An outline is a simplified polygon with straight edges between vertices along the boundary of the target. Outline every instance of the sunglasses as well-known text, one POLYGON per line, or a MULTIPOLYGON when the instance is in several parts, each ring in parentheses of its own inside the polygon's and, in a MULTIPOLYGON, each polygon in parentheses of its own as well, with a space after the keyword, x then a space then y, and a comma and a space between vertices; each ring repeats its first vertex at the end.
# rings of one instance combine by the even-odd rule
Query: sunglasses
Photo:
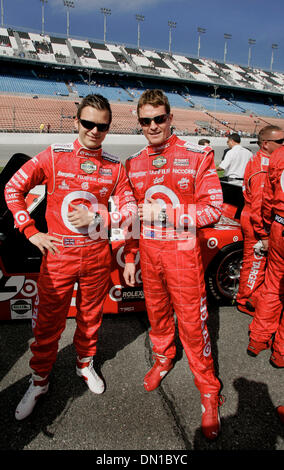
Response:
POLYGON ((92 130, 95 126, 99 132, 105 132, 109 129, 110 125, 109 123, 97 123, 90 121, 82 119, 79 119, 79 121, 83 127, 89 130, 92 130))
POLYGON ((284 142, 284 138, 282 138, 280 139, 275 140, 271 139, 267 139, 266 141, 270 142, 274 142, 278 144, 283 144, 284 142))
POLYGON ((159 115, 152 118, 144 117, 139 118, 138 120, 140 124, 140 125, 145 127, 150 125, 153 120, 155 123, 156 124, 163 124, 168 118, 169 114, 161 114, 163 115, 159 115))

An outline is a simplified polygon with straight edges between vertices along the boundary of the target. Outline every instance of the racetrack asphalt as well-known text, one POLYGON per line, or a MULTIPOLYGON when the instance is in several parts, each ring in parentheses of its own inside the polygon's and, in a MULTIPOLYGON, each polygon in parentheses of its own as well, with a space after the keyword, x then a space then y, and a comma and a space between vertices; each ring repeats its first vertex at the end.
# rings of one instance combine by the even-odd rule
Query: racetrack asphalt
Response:
POLYGON ((183 455, 193 456, 205 451, 233 451, 235 456, 241 451, 251 451, 259 457, 262 451, 284 450, 284 426, 277 417, 276 406, 284 404, 283 383, 283 370, 274 368, 269 364, 270 351, 263 351, 256 359, 247 355, 248 329, 251 317, 241 313, 234 307, 209 306, 209 319, 208 323, 216 372, 222 383, 222 393, 227 399, 220 409, 222 430, 215 442, 206 441, 201 431, 201 416, 200 397, 177 333, 177 355, 174 369, 165 377, 160 387, 150 393, 143 388, 143 378, 152 363, 148 321, 146 313, 137 313, 104 315, 95 362, 95 367, 105 381, 107 390, 101 395, 93 395, 75 372, 75 352, 72 343, 75 326, 75 318, 69 318, 60 345, 57 361, 52 372, 49 393, 40 399, 31 416, 22 421, 16 421, 14 417, 15 407, 29 385, 30 370, 28 364, 30 357, 29 343, 32 337, 30 320, 20 320, 0 323, 0 348, 1 374, 0 397, 0 449, 12 451, 28 450, 63 451, 86 451, 103 452, 119 451, 132 452, 177 451, 183 455))

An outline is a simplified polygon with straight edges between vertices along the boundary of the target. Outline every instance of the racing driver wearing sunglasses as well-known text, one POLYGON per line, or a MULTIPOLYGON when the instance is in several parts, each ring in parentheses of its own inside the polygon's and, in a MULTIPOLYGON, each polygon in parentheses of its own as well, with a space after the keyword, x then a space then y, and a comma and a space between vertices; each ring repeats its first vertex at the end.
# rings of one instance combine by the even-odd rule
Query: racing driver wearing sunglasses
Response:
MULTIPOLYGON (((68 144, 56 144, 49 147, 23 165, 7 184, 5 194, 8 207, 13 213, 16 226, 43 254, 38 284, 38 296, 35 302, 32 321, 34 340, 31 345, 32 356, 30 362, 32 373, 31 384, 16 410, 16 419, 22 420, 32 412, 38 397, 48 391, 50 373, 57 356, 58 342, 65 327, 66 316, 69 310, 75 283, 77 283, 76 305, 77 309, 74 343, 77 354, 76 373, 83 378, 91 391, 97 394, 103 393, 105 387, 103 379, 95 372, 93 365, 93 357, 96 353, 98 332, 102 319, 102 311, 109 285, 111 257, 108 239, 108 201, 111 195, 114 197, 120 213, 121 222, 128 226, 137 212, 136 202, 124 168, 118 158, 104 152, 101 146, 112 120, 112 112, 108 101, 102 95, 87 95, 78 108, 75 123, 79 134, 75 142, 68 144), (47 188, 47 202, 46 217, 48 233, 39 232, 28 212, 25 202, 25 195, 33 186, 44 183, 47 188)), ((135 264, 134 266, 135 250, 129 239, 125 247, 126 276, 130 284, 134 282, 135 264)))
POLYGON ((139 99, 137 110, 138 119, 149 145, 140 152, 126 160, 126 168, 138 205, 138 211, 141 223, 141 232, 139 245, 143 285, 147 311, 151 327, 150 336, 153 346, 154 365, 144 378, 144 387, 148 392, 156 389, 165 375, 173 368, 176 351, 174 312, 177 317, 180 338, 201 396, 202 418, 202 429, 205 436, 210 439, 216 439, 220 429, 220 422, 218 408, 221 402, 220 383, 215 374, 211 351, 210 339, 206 323, 208 317, 204 275, 198 238, 196 231, 219 220, 222 206, 222 192, 214 162, 214 153, 212 148, 188 143, 171 134, 171 128, 173 117, 167 97, 161 90, 146 90, 139 99))

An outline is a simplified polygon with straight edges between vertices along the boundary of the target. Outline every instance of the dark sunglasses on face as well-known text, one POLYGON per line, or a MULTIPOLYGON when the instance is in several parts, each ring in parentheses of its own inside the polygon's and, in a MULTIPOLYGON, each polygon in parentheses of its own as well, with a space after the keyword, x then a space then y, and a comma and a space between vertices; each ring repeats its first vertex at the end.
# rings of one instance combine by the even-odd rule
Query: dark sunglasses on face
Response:
POLYGON ((274 142, 278 144, 283 144, 284 142, 284 138, 280 138, 282 139, 275 139, 277 140, 270 139, 265 140, 269 142, 274 142))
POLYGON ((145 127, 150 125, 153 120, 155 123, 156 124, 163 124, 168 118, 169 114, 161 114, 163 115, 159 115, 152 118, 146 117, 142 117, 138 119, 140 125, 145 127))
POLYGON ((109 123, 97 123, 90 121, 82 119, 79 119, 79 121, 85 129, 92 130, 95 126, 99 132, 105 132, 109 129, 110 125, 109 123))

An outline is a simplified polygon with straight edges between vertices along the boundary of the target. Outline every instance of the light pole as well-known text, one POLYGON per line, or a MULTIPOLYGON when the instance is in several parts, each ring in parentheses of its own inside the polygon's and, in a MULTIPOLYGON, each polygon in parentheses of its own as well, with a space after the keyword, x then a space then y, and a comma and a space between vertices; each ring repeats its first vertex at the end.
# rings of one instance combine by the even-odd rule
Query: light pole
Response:
POLYGON ((68 0, 63 0, 64 6, 68 7, 67 8, 67 37, 69 37, 70 21, 70 8, 75 8, 74 1, 68 0))
POLYGON ((1 27, 5 26, 4 25, 4 6, 3 4, 4 0, 1 0, 1 27))
POLYGON ((40 0, 40 1, 42 4, 42 33, 44 36, 44 4, 49 2, 47 1, 49 0, 40 0))
POLYGON ((169 31, 169 52, 171 53, 172 36, 172 29, 176 28, 176 25, 177 23, 173 21, 168 21, 169 31))
POLYGON ((107 30, 106 25, 107 27, 106 23, 106 19, 107 15, 111 15, 111 9, 105 8, 101 8, 100 10, 101 12, 104 16, 104 42, 106 42, 106 28, 107 30))
POLYGON ((271 57, 270 70, 272 71, 273 64, 274 60, 274 50, 278 49, 278 44, 272 44, 272 52, 271 57))
POLYGON ((224 63, 226 63, 227 51, 227 40, 232 38, 232 35, 227 33, 224 33, 225 44, 224 47, 224 63))
POLYGON ((140 22, 143 22, 145 18, 143 15, 137 14, 136 13, 137 27, 138 27, 137 34, 137 47, 139 50, 140 46, 140 22))
POLYGON ((198 34, 198 52, 197 54, 199 59, 200 55, 200 42, 201 34, 205 34, 206 30, 207 29, 199 27, 197 28, 198 34))
POLYGON ((248 67, 250 67, 251 57, 251 46, 254 45, 255 45, 256 41, 257 40, 252 39, 248 39, 249 48, 248 59, 248 67))

